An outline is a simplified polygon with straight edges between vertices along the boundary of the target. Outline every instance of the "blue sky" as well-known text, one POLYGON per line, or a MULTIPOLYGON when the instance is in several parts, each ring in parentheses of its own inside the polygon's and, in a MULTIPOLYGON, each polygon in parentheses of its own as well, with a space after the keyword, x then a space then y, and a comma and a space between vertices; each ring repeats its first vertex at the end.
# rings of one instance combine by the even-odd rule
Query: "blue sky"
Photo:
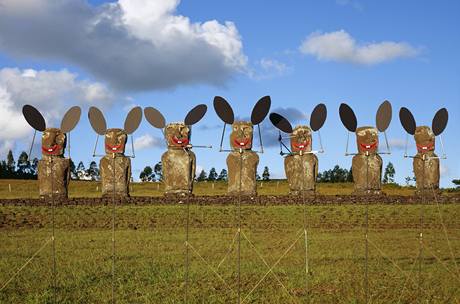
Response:
MULTIPOLYGON (((443 136, 448 159, 442 162, 442 186, 451 186, 450 180, 460 177, 460 162, 455 158, 460 146, 455 137, 460 115, 460 60, 455 56, 460 52, 459 18, 460 3, 452 1, 360 1, 186 1, 178 2, 173 0, 104 2, 24 0, 22 4, 12 0, 0 0, 0 101, 3 116, 0 152, 3 159, 9 147, 18 152, 30 144, 31 127, 14 121, 21 119, 19 111, 24 103, 32 103, 42 110, 49 124, 57 126, 65 110, 75 103, 83 107, 82 120, 72 134, 72 159, 90 163, 95 135, 88 124, 86 112, 90 104, 102 107, 110 127, 121 127, 129 108, 135 105, 157 107, 170 122, 183 120, 187 112, 200 102, 210 106, 207 115, 193 130, 193 144, 213 144, 213 150, 196 149, 198 167, 208 170, 214 166, 218 171, 225 167, 226 154, 217 152, 222 124, 213 111, 212 100, 215 95, 225 96, 239 117, 248 117, 256 101, 265 94, 272 97, 272 109, 286 113, 293 123, 308 123, 308 119, 298 120, 302 116, 308 117, 315 105, 323 101, 328 106, 328 118, 321 132, 325 153, 320 156, 320 171, 339 165, 349 169, 352 158, 344 156, 346 132, 339 119, 338 108, 341 102, 347 102, 355 111, 359 125, 374 125, 377 108, 385 98, 392 102, 394 116, 387 135, 392 145, 392 156, 383 156, 385 166, 390 160, 395 165, 397 182, 403 182, 405 176, 412 176, 410 159, 403 159, 403 147, 406 136, 397 116, 400 106, 407 106, 413 113, 418 125, 430 125, 435 112, 443 106, 449 110, 450 120, 443 136)), ((133 174, 136 179, 141 169, 158 161, 164 151, 159 132, 144 121, 134 135, 138 147, 133 164, 133 174)), ((260 159, 259 172, 267 164, 275 177, 285 176, 282 162, 271 125, 267 122, 263 125, 267 149, 260 159)), ((414 140, 409 137, 409 151, 415 152, 414 140)), ((318 139, 314 136, 314 147, 318 148, 318 139)))

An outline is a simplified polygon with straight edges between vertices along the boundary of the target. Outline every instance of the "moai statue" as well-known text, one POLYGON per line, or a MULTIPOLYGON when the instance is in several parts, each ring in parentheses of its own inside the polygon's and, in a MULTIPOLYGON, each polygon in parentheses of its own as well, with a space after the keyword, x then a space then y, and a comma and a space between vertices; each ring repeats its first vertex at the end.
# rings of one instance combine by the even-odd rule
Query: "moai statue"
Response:
MULTIPOLYGON (((413 135, 416 143, 417 153, 413 158, 413 170, 416 180, 416 194, 439 192, 440 170, 440 159, 435 153, 435 137, 440 135, 443 132, 447 125, 448 119, 448 111, 444 108, 438 110, 433 119, 431 128, 427 126, 417 126, 414 118, 412 114, 407 108, 404 107, 400 109, 399 115, 402 126, 408 134, 413 135)), ((446 158, 444 152, 442 158, 446 158)), ((406 152, 404 157, 408 157, 406 152)))
POLYGON ((352 109, 347 104, 341 103, 339 111, 341 120, 344 126, 351 132, 355 132, 357 140, 358 154, 348 154, 348 139, 347 142, 347 150, 346 155, 354 155, 352 161, 352 169, 354 184, 354 195, 381 194, 381 186, 383 161, 379 154, 390 154, 389 149, 388 142, 386 142, 388 152, 383 153, 378 151, 379 143, 379 132, 385 132, 391 122, 392 114, 392 109, 391 105, 388 101, 384 101, 380 106, 377 112, 376 119, 377 128, 370 126, 361 127, 357 128, 357 122, 356 117, 352 109))
POLYGON ((124 129, 116 128, 107 129, 106 121, 102 112, 97 107, 91 107, 88 112, 88 116, 92 127, 97 134, 105 136, 105 156, 102 157, 99 164, 100 170, 103 197, 111 197, 122 198, 129 197, 129 185, 131 178, 131 161, 129 156, 125 156, 125 148, 128 135, 132 134, 138 127, 142 118, 142 109, 138 107, 133 108, 128 114, 125 120, 124 129))
POLYGON ((69 109, 62 119, 60 128, 46 128, 46 124, 44 119, 40 112, 35 108, 27 104, 23 108, 23 114, 28 123, 37 131, 42 131, 42 158, 38 163, 38 172, 39 194, 41 198, 53 197, 56 198, 68 198, 68 187, 70 180, 70 158, 65 158, 64 155, 67 142, 67 138, 66 134, 75 128, 80 118, 81 113, 81 109, 76 106, 69 109))
MULTIPOLYGON (((206 113, 207 109, 207 105, 201 104, 192 109, 186 116, 183 122, 170 123, 166 125, 164 116, 155 108, 149 107, 144 109, 145 116, 149 123, 155 127, 160 129, 164 129, 164 135, 167 146, 167 151, 161 157, 163 176, 163 181, 165 188, 165 195, 191 195, 193 190, 193 182, 195 177, 196 163, 196 156, 192 150, 191 137, 191 130, 192 126, 202 119, 206 113)), ((199 148, 204 146, 195 146, 199 148)))
MULTIPOLYGON (((216 96, 214 99, 214 107, 216 112, 220 119, 224 121, 224 128, 221 141, 220 151, 230 152, 226 160, 228 169, 228 195, 239 195, 237 194, 252 196, 257 195, 256 182, 256 175, 259 158, 256 151, 252 151, 253 135, 253 126, 261 123, 269 112, 271 101, 269 96, 262 97, 256 104, 253 109, 251 116, 251 121, 234 121, 234 114, 232 109, 228 102, 222 97, 216 96), (230 142, 231 150, 222 150, 222 143, 226 124, 232 124, 232 130, 230 136, 230 142)), ((258 127, 260 140, 261 142, 260 131, 260 127, 258 127)), ((263 149, 259 152, 263 153, 263 149)))
MULTIPOLYGON (((287 155, 284 160, 285 172, 289 186, 291 195, 305 194, 314 196, 316 187, 316 180, 318 173, 318 159, 316 155, 317 151, 312 151, 312 131, 318 131, 323 126, 327 116, 327 109, 324 104, 320 104, 315 107, 310 119, 310 126, 302 125, 298 125, 293 129, 290 122, 280 114, 271 112, 270 117, 272 124, 280 130, 289 134, 290 144, 290 149, 283 144, 282 139, 281 132, 279 138, 281 151, 280 152, 281 155, 287 155), (287 153, 283 152, 283 146, 290 152, 287 153)), ((322 147, 319 152, 323 152, 322 147)))

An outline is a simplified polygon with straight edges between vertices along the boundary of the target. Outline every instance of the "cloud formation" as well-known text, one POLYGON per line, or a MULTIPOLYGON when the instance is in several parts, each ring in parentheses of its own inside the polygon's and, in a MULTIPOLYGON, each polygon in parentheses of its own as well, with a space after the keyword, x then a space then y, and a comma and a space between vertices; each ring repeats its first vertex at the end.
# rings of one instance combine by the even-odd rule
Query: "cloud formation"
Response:
POLYGON ((141 150, 152 147, 164 146, 164 143, 162 139, 157 137, 154 137, 149 134, 145 134, 135 138, 134 143, 135 150, 141 150))
POLYGON ((344 30, 326 33, 315 32, 311 34, 304 40, 299 48, 301 53, 314 56, 321 61, 327 61, 346 62, 364 65, 373 65, 393 60, 397 58, 411 57, 416 56, 419 52, 416 48, 405 42, 400 42, 386 41, 375 43, 368 43, 358 44, 352 36, 344 30))
POLYGON ((61 0, 57 1, 39 0, 0 0, 0 49, 7 52, 10 56, 49 60, 53 62, 66 63, 82 68, 94 76, 109 83, 116 89, 128 91, 139 91, 170 88, 180 85, 198 83, 221 84, 236 72, 245 70, 247 59, 242 50, 242 42, 236 26, 231 22, 220 23, 215 20, 198 23, 191 22, 189 18, 175 13, 180 0, 121 0, 111 3, 93 6, 82 0, 61 0))
POLYGON ((66 70, 54 71, 39 71, 31 69, 22 70, 15 68, 4 68, 0 70, 0 117, 3 117, 0 121, 0 140, 2 143, 0 147, 0 155, 4 155, 8 149, 12 149, 16 140, 22 139, 28 136, 32 130, 23 117, 22 112, 22 106, 25 104, 30 104, 38 108, 45 118, 47 126, 53 127, 59 126, 64 113, 73 105, 86 105, 95 104, 102 105, 112 103, 113 97, 106 87, 100 83, 77 79, 77 75, 66 70))

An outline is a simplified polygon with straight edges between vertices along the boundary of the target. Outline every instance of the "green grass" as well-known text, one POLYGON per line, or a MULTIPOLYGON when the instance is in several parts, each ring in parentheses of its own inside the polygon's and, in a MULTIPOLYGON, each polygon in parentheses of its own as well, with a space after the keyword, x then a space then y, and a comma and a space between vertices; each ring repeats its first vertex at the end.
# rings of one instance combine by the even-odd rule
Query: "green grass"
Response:
MULTIPOLYGON (((0 180, 0 198, 38 198, 38 182, 35 180, 0 180)), ((69 187, 69 197, 101 197, 101 187, 99 182, 71 181, 69 187)), ((284 195, 289 193, 289 188, 285 179, 278 181, 258 181, 258 193, 261 195, 284 195)), ((194 195, 226 195, 227 187, 227 182, 196 182, 194 186, 194 195)), ((162 196, 164 188, 162 183, 131 183, 131 196, 162 196)), ((329 195, 348 195, 353 192, 353 183, 320 183, 317 188, 318 194, 329 195)), ((414 191, 414 187, 402 187, 395 185, 384 185, 383 190, 386 194, 393 195, 413 195, 414 191)), ((450 194, 446 192, 443 194, 450 194)))
MULTIPOLYGON (((305 247, 303 231, 303 206, 242 206, 242 230, 268 264, 272 266, 293 243, 292 248, 280 261, 274 269, 276 276, 269 274, 243 303, 362 303, 364 299, 364 222, 365 206, 361 205, 307 206, 309 274, 305 275, 305 247), (287 290, 278 283, 278 278, 287 290)), ((369 283, 371 303, 457 303, 460 299, 460 274, 456 265, 460 266, 460 204, 440 205, 369 205, 369 283), (420 290, 418 286, 419 213, 423 210, 423 234, 424 242, 420 290), (447 243, 444 227, 449 238, 447 243)), ((115 295, 118 303, 184 303, 186 205, 147 206, 116 206, 116 268, 115 295)), ((111 206, 67 206, 56 208, 57 303, 110 303, 112 283, 111 270, 111 206)), ((233 206, 208 206, 190 205, 190 243, 205 261, 194 252, 190 252, 189 303, 237 303, 236 247, 232 248, 228 256, 217 270, 219 264, 225 256, 236 233, 236 219, 237 209, 233 206), (225 282, 221 281, 206 263, 213 267, 225 282)), ((0 288, 51 235, 51 208, 45 207, 1 206, 0 214, 0 288)), ((0 303, 52 303, 51 272, 52 258, 51 241, 37 256, 0 294, 0 303)), ((246 297, 259 280, 266 274, 267 267, 244 237, 241 242, 241 272, 242 298, 246 297)))

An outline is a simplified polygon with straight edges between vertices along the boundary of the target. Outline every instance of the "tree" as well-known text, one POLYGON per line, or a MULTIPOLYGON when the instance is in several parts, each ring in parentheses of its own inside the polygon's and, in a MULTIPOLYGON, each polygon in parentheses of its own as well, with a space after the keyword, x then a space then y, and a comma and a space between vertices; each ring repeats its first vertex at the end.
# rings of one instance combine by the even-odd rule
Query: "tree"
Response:
POLYGON ((353 182, 354 180, 353 181, 353 176, 352 167, 350 167, 350 168, 347 175, 346 181, 349 182, 353 182))
POLYGON ((70 171, 71 179, 77 179, 76 169, 75 164, 71 158, 70 161, 70 171))
POLYGON ((86 173, 91 177, 91 180, 99 180, 99 176, 100 176, 98 167, 96 162, 94 161, 93 160, 90 164, 88 169, 86 173))
POLYGON ((213 166, 210 170, 209 174, 207 178, 208 181, 214 181, 216 180, 218 176, 215 168, 213 166))
POLYGON ((146 182, 155 181, 155 175, 152 168, 150 166, 146 166, 140 174, 139 178, 140 178, 142 182, 146 182))
POLYGON ((155 164, 154 168, 154 172, 156 176, 159 181, 162 181, 163 177, 162 170, 162 164, 160 160, 157 164, 155 164))
POLYGON ((82 171, 86 171, 85 167, 82 161, 80 161, 78 165, 76 170, 77 172, 82 171))
POLYGON ((228 180, 228 174, 226 169, 222 169, 217 179, 217 180, 226 181, 228 180))
POLYGON ((452 180, 452 184, 453 183, 458 187, 456 188, 460 188, 460 179, 456 179, 452 180))
POLYGON ((10 149, 7 155, 7 159, 6 163, 7 165, 7 177, 10 178, 14 178, 15 168, 15 162, 13 154, 11 150, 10 149))
POLYGON ((262 174, 262 178, 265 182, 266 181, 270 180, 270 175, 268 166, 266 166, 265 165, 264 170, 262 174))
POLYGON ((202 170, 197 178, 197 181, 205 181, 207 177, 207 175, 205 171, 203 170, 202 170))
POLYGON ((395 170, 393 164, 390 162, 389 162, 385 169, 384 173, 383 182, 385 184, 390 183, 394 183, 395 170))
POLYGON ((20 155, 18 159, 17 166, 17 173, 18 177, 23 178, 27 178, 33 175, 31 168, 30 163, 28 160, 28 156, 26 152, 24 150, 20 155))

